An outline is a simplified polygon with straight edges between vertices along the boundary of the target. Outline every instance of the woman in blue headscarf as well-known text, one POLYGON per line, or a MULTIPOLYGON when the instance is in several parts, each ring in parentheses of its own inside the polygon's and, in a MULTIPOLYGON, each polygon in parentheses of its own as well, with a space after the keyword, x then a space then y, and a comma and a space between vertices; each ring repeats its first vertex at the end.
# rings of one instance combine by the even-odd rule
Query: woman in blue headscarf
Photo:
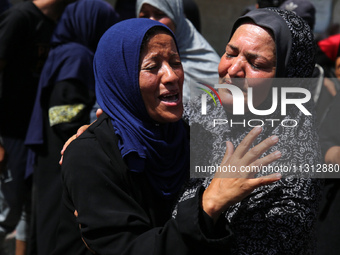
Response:
POLYGON ((68 137, 72 134, 82 125, 89 123, 90 112, 95 100, 93 67, 93 56, 100 38, 104 32, 118 20, 116 12, 107 2, 100 0, 80 0, 69 5, 65 10, 51 39, 52 47, 41 75, 35 105, 25 143, 30 146, 36 156, 34 175, 34 184, 36 188, 35 221, 38 254, 50 254, 54 248, 56 231, 59 218, 58 209, 62 191, 60 176, 60 168, 58 160, 62 146, 68 137))
POLYGON ((184 13, 183 0, 165 0, 161 1, 155 0, 136 0, 136 13, 138 18, 147 18, 156 20, 168 26, 174 33, 176 37, 185 75, 184 85, 183 89, 184 103, 188 102, 190 98, 190 85, 200 82, 217 83, 218 79, 218 74, 217 69, 220 58, 213 48, 208 42, 197 30, 191 22, 186 17, 184 13))
MULTIPOLYGON (((226 219, 220 216, 225 208, 245 197, 250 192, 243 184, 250 189, 276 181, 278 177, 258 179, 226 179, 226 194, 219 202, 204 199, 204 188, 200 189, 189 199, 183 203, 179 201, 176 218, 172 218, 172 212, 185 181, 189 180, 189 139, 186 125, 181 118, 183 113, 182 94, 184 74, 178 51, 178 47, 173 34, 169 28, 159 22, 147 19, 129 19, 113 26, 101 38, 94 59, 94 67, 97 101, 104 113, 77 139, 70 144, 65 152, 62 169, 64 192, 61 220, 59 227, 58 246, 54 254, 90 254, 89 250, 97 254, 177 254, 225 254, 231 241, 231 233, 222 222, 226 219), (204 208, 214 208, 207 213, 204 208), (218 220, 220 224, 213 225, 218 220)), ((257 160, 243 149, 234 151, 236 155, 241 153, 247 157, 248 163, 257 160)), ((266 150, 274 143, 267 139, 266 144, 259 144, 258 150, 266 150)), ((246 145, 257 136, 259 130, 250 133, 246 145)), ((264 164, 272 160, 267 157, 257 161, 264 164)), ((244 163, 242 156, 236 162, 244 163)))

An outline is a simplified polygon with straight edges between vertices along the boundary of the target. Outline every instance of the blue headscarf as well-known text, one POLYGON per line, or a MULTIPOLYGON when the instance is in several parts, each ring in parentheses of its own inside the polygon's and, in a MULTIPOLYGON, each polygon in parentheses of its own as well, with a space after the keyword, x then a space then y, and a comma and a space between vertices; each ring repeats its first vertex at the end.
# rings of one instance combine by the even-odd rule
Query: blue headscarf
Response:
POLYGON ((129 19, 116 24, 107 31, 100 40, 94 59, 94 67, 97 102, 106 114, 110 115, 115 132, 119 138, 119 148, 131 171, 144 172, 155 190, 165 197, 171 197, 179 190, 188 174, 189 160, 189 149, 188 136, 182 120, 173 123, 157 124, 148 114, 143 101, 139 85, 139 61, 141 45, 147 31, 156 26, 164 27, 174 37, 171 31, 165 26, 159 22, 147 19, 129 19))
MULTIPOLYGON (((44 143, 43 130, 43 110, 42 101, 44 97, 44 93, 48 87, 53 86, 60 81, 71 79, 75 79, 82 82, 89 89, 94 90, 93 60, 94 52, 98 43, 100 38, 107 29, 118 21, 118 16, 111 5, 102 0, 79 0, 67 6, 55 30, 51 40, 52 46, 42 72, 40 79, 35 103, 25 142, 28 145, 40 145, 44 143)), ((28 168, 28 172, 31 172, 31 166, 33 160, 31 155, 29 159, 28 168)))

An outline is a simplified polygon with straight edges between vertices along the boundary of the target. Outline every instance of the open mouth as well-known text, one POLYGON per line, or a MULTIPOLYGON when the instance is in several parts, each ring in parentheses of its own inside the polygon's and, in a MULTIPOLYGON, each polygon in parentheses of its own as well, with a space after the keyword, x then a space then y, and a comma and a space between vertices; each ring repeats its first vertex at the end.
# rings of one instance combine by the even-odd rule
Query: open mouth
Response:
POLYGON ((172 94, 168 94, 159 96, 159 99, 164 102, 170 102, 168 103, 177 102, 179 99, 179 93, 170 93, 172 94))

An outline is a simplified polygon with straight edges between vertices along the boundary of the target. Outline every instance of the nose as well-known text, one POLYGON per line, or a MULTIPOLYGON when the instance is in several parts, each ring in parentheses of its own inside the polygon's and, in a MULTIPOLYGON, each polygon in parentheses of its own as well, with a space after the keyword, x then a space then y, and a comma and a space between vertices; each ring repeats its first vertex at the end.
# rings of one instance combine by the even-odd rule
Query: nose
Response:
POLYGON ((174 70, 169 64, 170 63, 163 63, 161 73, 161 82, 166 85, 167 84, 174 84, 179 81, 179 77, 174 70))
POLYGON ((241 59, 243 58, 239 56, 231 59, 229 68, 228 69, 228 73, 231 78, 245 78, 244 62, 245 60, 241 59))

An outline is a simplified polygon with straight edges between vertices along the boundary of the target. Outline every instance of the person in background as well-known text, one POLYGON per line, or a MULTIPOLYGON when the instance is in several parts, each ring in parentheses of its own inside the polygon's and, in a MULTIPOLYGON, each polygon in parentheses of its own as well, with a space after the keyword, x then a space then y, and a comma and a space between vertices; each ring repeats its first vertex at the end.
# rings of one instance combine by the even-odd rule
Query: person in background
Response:
MULTIPOLYGON (((27 130, 41 71, 48 54, 49 48, 49 42, 57 21, 65 7, 71 1, 49 0, 35 0, 16 4, 0 15, 0 71, 1 75, 0 100, 0 136, 2 136, 2 145, 7 156, 7 162, 1 182, 1 208, 2 208, 0 220, 0 245, 2 245, 5 235, 13 231, 22 215, 23 208, 29 210, 30 202, 31 178, 26 178, 25 176, 27 153, 27 149, 24 144, 25 135, 27 130)), ((26 250, 26 242, 17 239, 17 250, 26 250)), ((28 222, 24 228, 24 233, 28 231, 28 222)), ((28 214, 27 219, 31 218, 28 214)))
MULTIPOLYGON (((324 97, 325 109, 321 120, 319 132, 323 158, 324 162, 334 168, 339 168, 340 162, 339 158, 340 152, 339 112, 340 102, 340 93, 338 93, 340 86, 340 44, 339 35, 337 36, 332 36, 324 41, 320 41, 323 48, 327 54, 327 61, 332 60, 329 65, 330 78, 326 78, 334 88, 335 92, 333 94, 327 93, 328 97, 324 97)), ((325 186, 325 190, 322 202, 322 206, 320 212, 318 225, 319 241, 317 254, 336 254, 340 247, 338 240, 340 223, 338 216, 338 212, 340 207, 340 182, 338 178, 333 178, 331 179, 326 179, 325 186), (327 233, 333 233, 330 235, 327 233)))
POLYGON ((182 63, 185 74, 185 78, 183 91, 184 99, 184 103, 188 102, 190 95, 190 84, 193 84, 198 81, 198 82, 215 80, 217 81, 218 77, 217 68, 219 61, 219 57, 215 51, 211 46, 196 29, 190 21, 185 16, 183 12, 183 4, 182 0, 168 0, 164 1, 150 0, 137 0, 136 9, 137 17, 142 18, 148 18, 156 20, 168 26, 175 34, 177 40, 182 63))
POLYGON ((294 12, 296 14, 302 18, 307 22, 313 32, 314 29, 315 23, 315 14, 316 12, 315 7, 311 1, 307 0, 286 0, 278 7, 285 10, 294 12))
POLYGON ((272 7, 276 8, 280 6, 285 0, 257 0, 257 4, 256 8, 265 8, 272 7))
POLYGON ((26 137, 25 144, 31 148, 35 153, 36 158, 34 172, 35 199, 34 210, 37 251, 37 255, 51 254, 56 245, 56 235, 59 218, 59 206, 62 194, 61 173, 58 161, 62 146, 68 137, 72 134, 82 125, 89 123, 90 111, 95 101, 93 67, 93 56, 100 38, 107 29, 118 21, 118 16, 110 4, 101 0, 79 0, 68 5, 61 17, 51 39, 51 49, 41 74, 37 95, 26 137))
POLYGON ((323 68, 324 72, 324 80, 323 85, 321 89, 318 101, 316 105, 317 113, 317 118, 320 126, 322 124, 326 117, 325 117, 330 106, 336 95, 340 89, 340 83, 336 76, 335 70, 337 58, 340 56, 340 34, 336 34, 324 39, 317 42, 317 54, 316 58, 317 62, 323 68))
POLYGON ((193 0, 183 0, 183 10, 185 15, 188 20, 193 24, 197 31, 201 33, 201 25, 200 12, 197 3, 193 0))

